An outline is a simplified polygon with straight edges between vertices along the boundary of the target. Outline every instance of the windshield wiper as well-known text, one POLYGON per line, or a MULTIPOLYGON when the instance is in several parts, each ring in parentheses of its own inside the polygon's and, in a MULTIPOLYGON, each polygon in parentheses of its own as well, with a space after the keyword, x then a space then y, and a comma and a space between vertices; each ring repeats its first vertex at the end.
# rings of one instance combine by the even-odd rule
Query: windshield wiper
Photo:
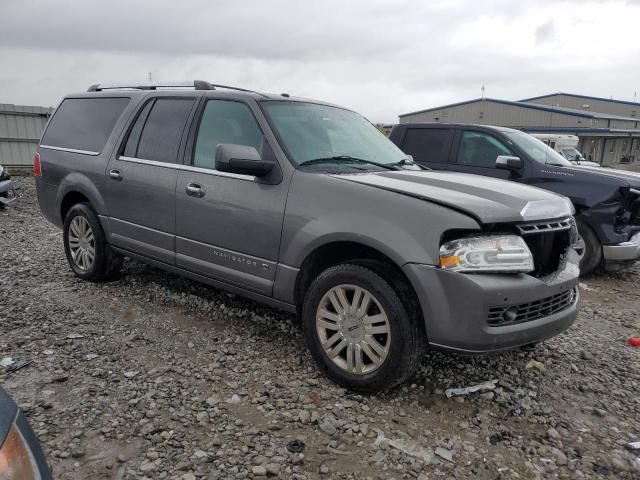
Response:
POLYGON ((347 155, 338 155, 334 156, 331 156, 312 159, 304 161, 299 164, 301 166, 324 163, 329 163, 333 162, 338 163, 342 162, 353 163, 361 163, 370 164, 384 169, 391 170, 400 170, 399 164, 388 164, 380 163, 360 158, 347 155))
POLYGON ((420 164, 419 164, 412 160, 408 158, 404 158, 399 161, 391 165, 402 166, 408 165, 412 166, 416 166, 421 169, 424 170, 431 170, 431 169, 420 164))

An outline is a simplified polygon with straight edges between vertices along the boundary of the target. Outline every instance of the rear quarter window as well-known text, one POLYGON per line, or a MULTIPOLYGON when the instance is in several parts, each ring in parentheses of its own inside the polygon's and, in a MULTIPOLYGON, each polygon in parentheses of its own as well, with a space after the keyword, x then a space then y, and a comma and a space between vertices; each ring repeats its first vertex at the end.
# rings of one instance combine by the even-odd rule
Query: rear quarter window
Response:
POLYGON ((416 162, 447 162, 447 157, 449 142, 449 129, 409 128, 406 132, 402 148, 405 153, 411 155, 416 162))
POLYGON ((129 98, 87 98, 65 99, 57 109, 42 139, 41 145, 96 153, 100 153, 104 147, 118 119, 129 102, 129 98))

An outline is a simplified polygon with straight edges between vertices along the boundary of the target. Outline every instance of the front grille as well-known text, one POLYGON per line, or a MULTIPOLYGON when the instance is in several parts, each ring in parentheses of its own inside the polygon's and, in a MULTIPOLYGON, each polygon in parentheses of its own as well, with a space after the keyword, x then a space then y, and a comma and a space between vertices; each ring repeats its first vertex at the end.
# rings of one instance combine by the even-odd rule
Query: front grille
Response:
POLYGON ((576 232, 575 222, 572 216, 564 219, 542 222, 533 222, 518 224, 517 227, 530 250, 533 256, 534 264, 534 271, 530 273, 535 277, 540 277, 551 274, 559 269, 563 258, 569 246, 573 243, 576 232))
POLYGON ((564 310, 572 305, 576 299, 577 295, 577 289, 573 288, 561 293, 531 302, 513 305, 490 307, 487 321, 489 326, 503 326, 517 324, 531 321, 546 317, 564 310))
POLYGON ((521 234, 525 235, 530 233, 547 232, 563 230, 569 230, 574 224, 574 219, 570 217, 565 219, 555 221, 538 223, 534 223, 520 224, 517 226, 521 234))

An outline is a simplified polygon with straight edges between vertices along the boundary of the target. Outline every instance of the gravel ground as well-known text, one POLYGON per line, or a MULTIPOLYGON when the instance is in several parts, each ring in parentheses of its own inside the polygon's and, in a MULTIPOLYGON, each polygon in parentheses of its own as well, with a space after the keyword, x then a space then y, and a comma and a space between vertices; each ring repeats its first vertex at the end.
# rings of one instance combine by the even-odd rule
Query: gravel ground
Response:
POLYGON ((585 280, 581 288, 582 304, 578 322, 566 333, 530 350, 471 358, 433 352, 426 357, 419 373, 407 384, 383 395, 363 396, 341 389, 319 374, 305 348, 295 317, 135 262, 126 262, 120 280, 96 285, 74 278, 65 260, 60 232, 40 216, 32 179, 17 178, 19 202, 0 214, 0 356, 33 361, 32 365, 11 374, 0 372, 0 382, 25 410, 44 447, 56 479, 179 479, 276 478, 407 479, 598 478, 640 478, 640 467, 632 465, 636 456, 624 448, 626 442, 640 438, 640 349, 626 345, 627 337, 640 334, 640 269, 585 280), (445 389, 472 385, 497 379, 495 390, 447 399, 445 389), (304 442, 303 452, 290 452, 287 447, 294 439, 304 442))

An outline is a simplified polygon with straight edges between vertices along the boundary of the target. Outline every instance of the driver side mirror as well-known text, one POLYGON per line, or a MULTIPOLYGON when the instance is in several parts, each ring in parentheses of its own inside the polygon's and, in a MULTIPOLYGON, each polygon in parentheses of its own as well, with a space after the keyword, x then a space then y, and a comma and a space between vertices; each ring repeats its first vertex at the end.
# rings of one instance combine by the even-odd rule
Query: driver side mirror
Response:
POLYGON ((519 157, 503 155, 499 155, 496 159, 496 163, 495 164, 496 168, 510 170, 518 170, 523 168, 524 164, 523 160, 519 157))
POLYGON ((273 169, 274 163, 262 159, 257 149, 251 146, 232 144, 219 144, 216 149, 215 160, 215 167, 218 171, 238 174, 251 175, 258 177, 267 175, 273 169))

